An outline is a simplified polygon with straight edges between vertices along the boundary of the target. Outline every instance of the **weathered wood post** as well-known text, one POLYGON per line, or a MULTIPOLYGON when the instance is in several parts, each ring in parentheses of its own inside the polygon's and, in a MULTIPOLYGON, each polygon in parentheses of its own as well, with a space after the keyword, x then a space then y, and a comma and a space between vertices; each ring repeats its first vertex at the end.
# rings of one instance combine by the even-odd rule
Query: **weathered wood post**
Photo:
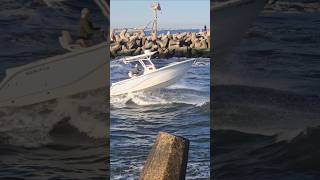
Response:
POLYGON ((185 178, 188 159, 189 140, 182 137, 177 136, 164 132, 159 132, 156 141, 151 150, 149 154, 146 162, 144 166, 140 175, 140 180, 184 180, 185 178))

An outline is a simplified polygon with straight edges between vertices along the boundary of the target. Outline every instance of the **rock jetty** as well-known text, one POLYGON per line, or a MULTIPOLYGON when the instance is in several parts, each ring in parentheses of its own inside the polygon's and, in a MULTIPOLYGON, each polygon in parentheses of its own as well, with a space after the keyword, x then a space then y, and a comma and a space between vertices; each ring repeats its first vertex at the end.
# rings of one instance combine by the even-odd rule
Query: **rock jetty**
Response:
POLYGON ((126 29, 124 29, 120 32, 116 32, 114 29, 110 34, 110 52, 112 57, 137 55, 142 54, 144 50, 158 51, 157 55, 164 58, 173 57, 210 57, 210 32, 208 31, 196 33, 194 32, 184 32, 172 34, 168 31, 167 34, 155 35, 156 34, 146 35, 143 30, 134 32, 130 32, 126 29))

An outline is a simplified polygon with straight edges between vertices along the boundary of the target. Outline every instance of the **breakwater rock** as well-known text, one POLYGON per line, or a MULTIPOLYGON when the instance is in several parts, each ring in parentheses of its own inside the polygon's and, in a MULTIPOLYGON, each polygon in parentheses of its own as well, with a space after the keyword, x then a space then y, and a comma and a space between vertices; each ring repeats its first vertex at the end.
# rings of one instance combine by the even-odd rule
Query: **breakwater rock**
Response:
POLYGON ((174 57, 210 57, 210 32, 208 31, 196 33, 194 32, 185 32, 172 34, 168 31, 167 34, 155 35, 156 34, 146 35, 144 31, 132 32, 128 32, 128 29, 123 29, 121 32, 117 33, 113 30, 110 34, 110 51, 112 57, 137 55, 142 54, 144 50, 158 51, 157 56, 165 58, 176 56, 174 57))

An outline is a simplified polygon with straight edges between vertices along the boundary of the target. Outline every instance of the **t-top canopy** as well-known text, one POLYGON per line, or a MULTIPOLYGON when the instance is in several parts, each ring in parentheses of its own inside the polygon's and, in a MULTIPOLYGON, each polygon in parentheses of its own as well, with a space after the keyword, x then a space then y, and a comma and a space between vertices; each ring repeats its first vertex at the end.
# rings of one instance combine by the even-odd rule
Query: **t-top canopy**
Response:
POLYGON ((157 52, 152 52, 149 50, 144 51, 144 54, 143 54, 131 57, 124 58, 123 61, 126 65, 128 63, 131 62, 138 61, 142 59, 150 59, 152 55, 153 55, 157 52))

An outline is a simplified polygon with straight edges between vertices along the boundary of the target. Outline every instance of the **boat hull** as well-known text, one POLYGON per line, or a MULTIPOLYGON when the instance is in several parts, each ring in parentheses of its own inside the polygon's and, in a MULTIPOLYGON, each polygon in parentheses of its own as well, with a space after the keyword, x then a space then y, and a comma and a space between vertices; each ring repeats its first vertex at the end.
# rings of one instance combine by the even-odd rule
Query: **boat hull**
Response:
POLYGON ((214 3, 211 7, 211 15, 212 23, 211 27, 213 31, 213 40, 212 44, 214 49, 215 59, 219 59, 225 57, 235 45, 239 43, 242 38, 249 27, 260 13, 267 2, 267 0, 232 0, 222 3, 214 3))
POLYGON ((7 106, 21 106, 33 104, 57 98, 76 94, 105 87, 108 87, 107 82, 109 69, 107 61, 107 51, 108 49, 106 43, 104 43, 92 47, 68 53, 50 58, 7 70, 6 76, 0 85, 0 107, 7 106))
POLYGON ((169 66, 158 69, 154 72, 140 76, 125 80, 112 84, 110 91, 110 95, 113 96, 121 95, 139 91, 143 91, 157 89, 166 87, 171 85, 175 83, 181 79, 182 77, 187 71, 190 68, 194 61, 194 59, 190 59, 185 61, 170 65, 169 66))

